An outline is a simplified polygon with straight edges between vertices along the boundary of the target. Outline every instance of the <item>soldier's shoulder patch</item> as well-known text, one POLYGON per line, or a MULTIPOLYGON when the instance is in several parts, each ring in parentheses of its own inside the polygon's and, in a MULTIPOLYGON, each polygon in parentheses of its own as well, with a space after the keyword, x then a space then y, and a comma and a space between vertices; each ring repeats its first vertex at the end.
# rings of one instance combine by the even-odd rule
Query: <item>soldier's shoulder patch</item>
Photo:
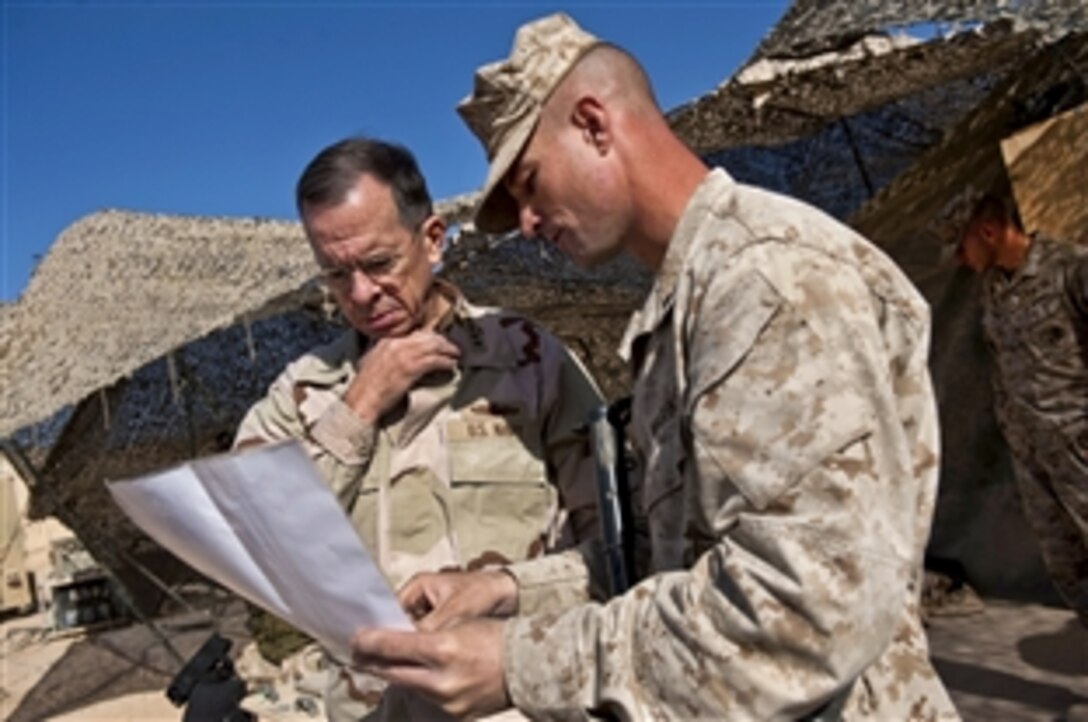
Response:
POLYGON ((498 321, 503 328, 517 327, 524 336, 523 342, 517 346, 519 353, 517 361, 518 367, 541 362, 541 331, 536 325, 527 319, 517 316, 504 316, 498 321))

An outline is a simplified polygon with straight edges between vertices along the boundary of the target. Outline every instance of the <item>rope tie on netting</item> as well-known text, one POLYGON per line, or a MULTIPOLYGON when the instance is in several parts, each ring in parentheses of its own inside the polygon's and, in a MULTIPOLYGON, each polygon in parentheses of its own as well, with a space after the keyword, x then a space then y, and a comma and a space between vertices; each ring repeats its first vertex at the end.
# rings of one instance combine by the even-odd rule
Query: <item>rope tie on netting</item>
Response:
POLYGON ((172 393, 172 397, 175 404, 180 404, 181 400, 181 391, 178 370, 176 360, 173 352, 169 352, 166 356, 168 375, 172 393))
POLYGON ((105 387, 100 387, 99 390, 100 404, 102 411, 103 426, 105 431, 109 431, 111 424, 108 395, 107 396, 105 387))
POLYGON ((251 323, 248 315, 243 315, 242 320, 245 333, 247 347, 251 363, 256 363, 257 355, 255 343, 252 331, 251 323))

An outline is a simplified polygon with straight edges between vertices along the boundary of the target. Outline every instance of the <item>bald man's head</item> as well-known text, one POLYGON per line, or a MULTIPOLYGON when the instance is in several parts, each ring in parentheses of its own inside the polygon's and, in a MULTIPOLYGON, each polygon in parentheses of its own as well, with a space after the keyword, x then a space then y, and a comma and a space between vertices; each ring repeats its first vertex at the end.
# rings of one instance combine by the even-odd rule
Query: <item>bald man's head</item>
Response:
POLYGON ((518 224, 517 205, 506 185, 532 143, 538 148, 557 142, 567 143, 567 150, 577 151, 579 139, 591 141, 594 153, 622 166, 624 156, 646 155, 642 149, 667 145, 668 125, 658 109, 646 74, 632 55, 585 32, 567 15, 557 13, 519 27, 510 57, 476 69, 473 92, 459 104, 458 111, 488 152, 489 168, 476 218, 477 228, 489 232, 502 232, 518 224))
POLYGON ((562 120, 571 105, 584 95, 593 95, 612 107, 643 113, 659 113, 658 108, 648 76, 636 59, 623 49, 604 42, 592 48, 574 65, 546 102, 544 114, 546 120, 562 120))

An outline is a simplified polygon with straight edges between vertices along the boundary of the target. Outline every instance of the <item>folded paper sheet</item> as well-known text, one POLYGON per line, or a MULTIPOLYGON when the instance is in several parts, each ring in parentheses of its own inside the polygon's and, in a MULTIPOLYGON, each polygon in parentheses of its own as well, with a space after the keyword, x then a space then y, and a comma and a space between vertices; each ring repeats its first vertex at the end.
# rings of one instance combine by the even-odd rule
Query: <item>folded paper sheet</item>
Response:
POLYGON ((291 441, 193 461, 182 466, 130 480, 108 482, 108 488, 123 510, 145 533, 197 570, 311 635, 339 660, 349 659, 349 639, 357 627, 413 628, 386 581, 360 541, 344 513, 300 444, 291 441))

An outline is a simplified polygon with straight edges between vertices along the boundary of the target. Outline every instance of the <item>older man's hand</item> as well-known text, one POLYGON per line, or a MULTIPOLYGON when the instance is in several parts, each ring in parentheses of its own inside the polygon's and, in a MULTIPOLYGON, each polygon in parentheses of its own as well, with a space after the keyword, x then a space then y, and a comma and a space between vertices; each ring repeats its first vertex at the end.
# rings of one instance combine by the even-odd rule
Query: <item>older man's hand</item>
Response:
POLYGON ((431 330, 418 330, 404 336, 379 339, 359 360, 356 376, 346 390, 343 401, 368 423, 375 423, 379 417, 394 407, 423 376, 436 371, 453 371, 461 354, 459 348, 447 338, 431 330))
POLYGON ((488 571, 423 573, 413 576, 399 589, 398 598, 402 606, 417 622, 417 627, 422 631, 436 631, 476 617, 502 617, 516 615, 518 608, 518 590, 516 582, 512 576, 501 570, 488 571))
POLYGON ((409 632, 361 628, 352 638, 354 664, 363 671, 378 676, 393 684, 412 689, 432 700, 446 712, 457 717, 488 715, 509 707, 511 703, 504 682, 502 663, 502 621, 485 619, 476 620, 438 632, 409 632))

